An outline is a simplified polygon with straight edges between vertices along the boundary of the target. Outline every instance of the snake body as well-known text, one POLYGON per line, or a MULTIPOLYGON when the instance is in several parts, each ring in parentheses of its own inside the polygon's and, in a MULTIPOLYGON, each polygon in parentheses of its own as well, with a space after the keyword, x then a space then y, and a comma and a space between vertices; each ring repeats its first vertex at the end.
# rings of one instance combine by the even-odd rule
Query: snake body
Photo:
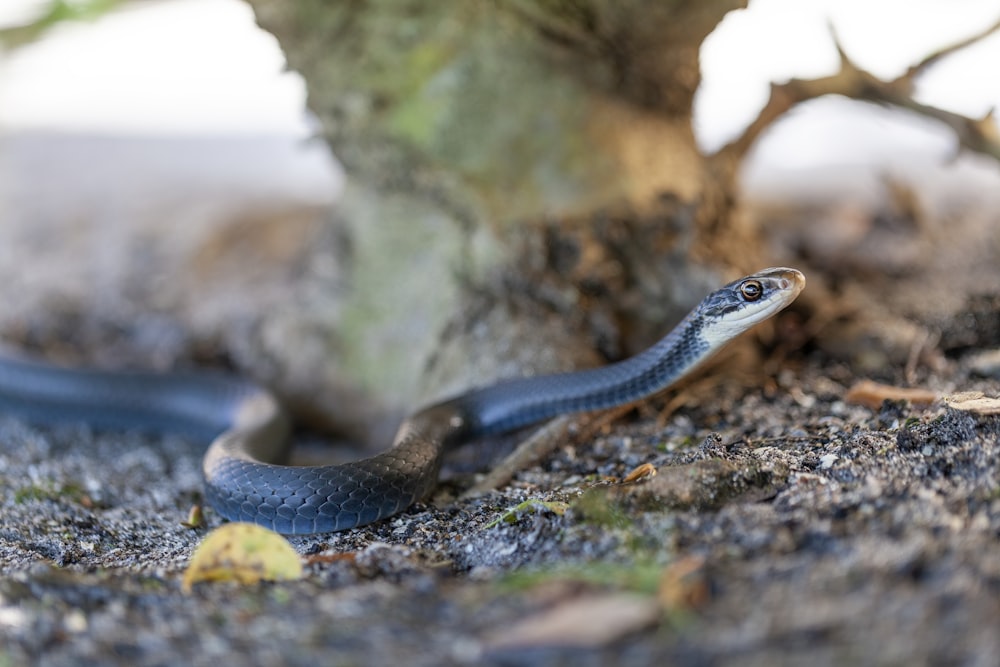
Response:
POLYGON ((791 268, 770 268, 731 283, 710 294, 666 336, 643 353, 607 366, 581 371, 503 381, 421 409, 402 423, 391 447, 380 455, 350 463, 326 466, 281 466, 287 455, 288 420, 278 403, 267 391, 247 381, 222 375, 112 372, 64 368, 0 353, 0 411, 37 422, 76 421, 112 428, 136 428, 180 432, 212 440, 203 461, 207 500, 224 519, 254 522, 284 534, 305 534, 341 530, 363 525, 397 514, 429 493, 435 485, 444 453, 458 444, 487 435, 508 431, 562 414, 602 409, 631 402, 666 388, 690 372, 731 339, 790 304, 805 285, 802 273, 791 268))

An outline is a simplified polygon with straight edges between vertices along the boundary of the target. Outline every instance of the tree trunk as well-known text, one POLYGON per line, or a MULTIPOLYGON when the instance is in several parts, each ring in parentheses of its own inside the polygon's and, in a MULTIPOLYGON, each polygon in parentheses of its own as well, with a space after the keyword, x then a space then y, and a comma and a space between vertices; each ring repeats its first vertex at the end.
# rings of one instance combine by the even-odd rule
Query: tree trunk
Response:
POLYGON ((696 146, 691 123, 701 43, 728 11, 746 4, 738 0, 663 2, 626 1, 425 3, 393 0, 344 2, 251 0, 261 26, 278 37, 291 68, 306 77, 310 109, 320 118, 323 137, 346 167, 349 186, 332 222, 343 230, 348 270, 335 336, 343 372, 390 405, 410 407, 430 396, 525 369, 543 371, 596 362, 595 348, 605 357, 621 356, 661 334, 664 323, 677 318, 734 264, 756 265, 754 240, 730 218, 734 169, 709 168, 696 146), (719 239, 741 239, 738 257, 719 239), (433 355, 431 379, 423 372, 433 355))

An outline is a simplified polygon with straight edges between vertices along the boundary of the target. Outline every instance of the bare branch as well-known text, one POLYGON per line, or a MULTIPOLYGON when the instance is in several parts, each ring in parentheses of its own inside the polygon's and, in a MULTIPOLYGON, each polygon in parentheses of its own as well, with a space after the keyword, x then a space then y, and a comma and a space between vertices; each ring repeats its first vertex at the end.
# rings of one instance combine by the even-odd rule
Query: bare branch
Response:
POLYGON ((943 58, 951 54, 976 43, 992 34, 1000 29, 1000 18, 996 22, 979 33, 938 50, 930 54, 918 63, 910 67, 904 76, 911 79, 915 78, 943 58))
POLYGON ((787 111, 800 103, 827 95, 841 95, 848 98, 903 108, 946 124, 955 134, 961 147, 1000 160, 1000 137, 992 110, 981 119, 975 119, 936 107, 918 102, 912 97, 915 79, 940 59, 970 45, 1000 30, 1000 19, 982 32, 936 51, 909 68, 903 75, 891 80, 882 80, 856 65, 843 48, 832 26, 831 34, 840 59, 840 70, 834 75, 812 79, 792 79, 783 84, 772 84, 768 102, 742 135, 722 148, 710 158, 714 168, 728 170, 743 158, 762 133, 787 111))

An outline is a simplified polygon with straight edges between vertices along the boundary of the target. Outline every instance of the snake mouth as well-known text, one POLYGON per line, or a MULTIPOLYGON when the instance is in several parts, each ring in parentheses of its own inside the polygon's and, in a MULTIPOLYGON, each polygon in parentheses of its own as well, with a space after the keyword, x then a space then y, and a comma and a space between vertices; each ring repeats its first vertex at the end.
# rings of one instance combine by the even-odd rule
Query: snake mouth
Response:
POLYGON ((795 297, 803 290, 806 284, 806 280, 803 273, 795 269, 786 269, 787 274, 781 282, 782 288, 793 290, 795 297))
POLYGON ((804 289, 806 282, 804 274, 797 269, 785 267, 768 268, 755 275, 761 278, 771 278, 778 289, 784 292, 790 292, 793 300, 804 289))
POLYGON ((803 273, 797 269, 785 267, 774 267, 759 272, 751 276, 770 287, 768 297, 762 300, 760 309, 766 313, 763 320, 785 308, 795 300, 805 287, 806 279, 803 273))
POLYGON ((789 305, 795 300, 805 287, 806 281, 804 274, 796 269, 785 267, 768 269, 758 274, 769 278, 773 288, 774 294, 772 294, 771 302, 765 309, 769 316, 775 314, 789 305))

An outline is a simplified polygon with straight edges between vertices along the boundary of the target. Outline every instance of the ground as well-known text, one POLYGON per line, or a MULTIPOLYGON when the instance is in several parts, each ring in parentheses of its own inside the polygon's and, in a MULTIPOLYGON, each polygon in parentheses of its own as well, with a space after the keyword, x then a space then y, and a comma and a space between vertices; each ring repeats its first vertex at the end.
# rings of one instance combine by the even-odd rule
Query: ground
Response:
MULTIPOLYGON (((4 528, 0 534, 0 627, 3 664, 314 664, 325 660, 340 664, 603 664, 796 664, 995 664, 1000 652, 995 620, 1000 616, 1000 418, 954 409, 937 400, 919 407, 897 400, 870 407, 847 400, 856 376, 818 351, 785 358, 775 376, 755 384, 705 380, 714 398, 663 416, 654 405, 598 424, 581 417, 556 452, 499 491, 472 499, 455 499, 474 476, 455 463, 432 501, 372 527, 291 540, 308 563, 303 581, 254 585, 199 584, 190 595, 180 590, 189 553, 207 531, 181 525, 200 492, 200 446, 177 439, 92 432, 81 427, 43 430, 6 418, 0 424, 4 528), (659 474, 628 485, 617 481, 646 462, 659 474)), ((1000 394, 1000 381, 978 377, 963 359, 948 359, 919 385, 941 396, 958 389, 1000 394)), ((209 528, 220 523, 209 510, 209 528)))
MULTIPOLYGON (((775 261, 804 269, 809 285, 792 309, 686 386, 630 411, 571 418, 555 449, 493 492, 466 499, 461 496, 511 443, 485 443, 457 453, 432 499, 392 519, 362 529, 290 540, 307 563, 303 580, 251 585, 199 584, 186 594, 181 581, 195 546, 221 521, 207 508, 205 528, 183 526, 201 495, 201 443, 134 433, 105 433, 75 425, 45 429, 0 416, 0 665, 363 664, 787 664, 994 665, 1000 661, 1000 417, 949 406, 946 398, 961 390, 1000 396, 1000 319, 996 165, 988 163, 979 182, 960 164, 938 165, 912 187, 897 183, 890 203, 875 178, 852 169, 849 175, 877 194, 865 201, 841 193, 830 202, 757 207, 775 261), (885 388, 851 391, 863 379, 917 391, 900 398, 885 388), (657 470, 632 482, 621 481, 645 465, 657 470)), ((24 177, 22 181, 52 187, 52 192, 29 190, 0 230, 20 230, 34 245, 23 251, 1 243, 10 297, 0 319, 22 310, 61 322, 55 310, 68 299, 28 300, 23 292, 43 278, 18 282, 18 265, 59 276, 71 257, 39 261, 28 250, 50 245, 37 226, 47 220, 73 227, 78 202, 55 208, 59 181, 24 177), (45 214, 13 222, 29 203, 45 214)), ((139 340, 127 362, 158 364, 139 352, 167 347, 166 359, 189 359, 190 332, 159 338, 137 324, 134 329, 51 327, 71 345, 84 337, 98 360, 113 359, 130 332, 139 340)), ((83 217, 133 222, 145 210, 138 205, 83 217)), ((229 325, 221 341, 232 341, 251 328, 229 325)), ((89 283, 70 271, 68 284, 85 292, 89 283)), ((103 183, 82 201, 105 202, 103 183)), ((240 199, 230 192, 212 193, 220 202, 240 199)), ((97 284, 111 287, 120 276, 113 272, 97 284)))

